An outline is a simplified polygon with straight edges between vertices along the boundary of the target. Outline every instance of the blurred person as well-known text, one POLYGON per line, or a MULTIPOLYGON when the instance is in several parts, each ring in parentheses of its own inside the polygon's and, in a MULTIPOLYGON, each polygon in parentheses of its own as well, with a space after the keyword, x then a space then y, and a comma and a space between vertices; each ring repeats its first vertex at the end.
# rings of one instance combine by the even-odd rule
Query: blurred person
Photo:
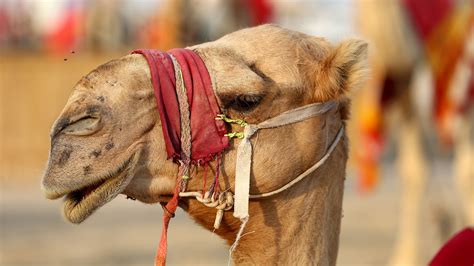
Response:
POLYGON ((83 46, 84 44, 85 4, 84 0, 67 0, 65 1, 57 1, 55 4, 56 8, 56 12, 51 15, 51 10, 47 4, 41 3, 37 4, 44 13, 43 17, 48 25, 44 33, 44 45, 48 52, 59 54, 64 54, 83 46))
POLYGON ((226 1, 212 0, 207 1, 191 0, 184 0, 185 4, 183 6, 184 19, 183 20, 183 41, 187 44, 193 44, 213 40, 218 38, 229 32, 231 32, 239 28, 237 25, 235 14, 235 0, 226 1), (214 14, 211 16, 208 14, 214 14))
POLYGON ((0 2, 0 47, 5 48, 6 48, 7 45, 9 40, 9 32, 10 30, 9 19, 6 6, 4 2, 0 2))
MULTIPOLYGON (((121 18, 124 20, 123 27, 124 41, 127 46, 130 46, 130 48, 143 46, 148 47, 146 39, 142 38, 148 33, 143 33, 145 25, 149 23, 153 16, 155 16, 158 11, 162 7, 166 0, 144 0, 132 1, 122 0, 120 7, 121 18)), ((150 26, 151 29, 153 26, 150 26)))
POLYGON ((122 13, 120 11, 122 1, 118 0, 91 0, 86 3, 87 8, 86 13, 86 39, 89 47, 94 50, 104 51, 117 50, 123 47, 123 41, 125 37, 125 25, 124 27, 125 20, 122 13))
POLYGON ((21 0, 4 0, 0 2, 0 43, 3 43, 6 47, 16 49, 30 49, 37 46, 37 35, 34 30, 33 23, 33 14, 32 9, 33 3, 21 0))
POLYGON ((207 1, 187 0, 168 0, 162 2, 155 8, 153 13, 139 30, 140 42, 144 46, 158 48, 165 50, 174 47, 191 45, 216 39, 228 33, 241 28, 272 22, 273 16, 273 6, 271 2, 267 0, 241 0, 219 1, 211 0, 207 1))
POLYGON ((274 21, 274 4, 269 0, 232 0, 226 1, 210 0, 206 1, 194 0, 183 0, 183 41, 186 45, 210 41, 218 38, 230 32, 247 27, 270 23, 274 21), (209 14, 213 14, 211 17, 209 14))
POLYGON ((179 0, 165 0, 155 7, 152 13, 139 30, 138 37, 142 46, 146 47, 155 48, 163 50, 167 50, 172 48, 182 46, 182 32, 181 28, 183 17, 183 1, 179 0))
POLYGON ((299 30, 315 36, 323 36, 332 42, 336 42, 349 37, 358 35, 354 22, 355 18, 355 0, 340 0, 336 1, 326 0, 318 0, 314 1, 306 0, 296 0, 292 1, 280 0, 273 1, 275 11, 274 20, 277 24, 293 29, 299 30))

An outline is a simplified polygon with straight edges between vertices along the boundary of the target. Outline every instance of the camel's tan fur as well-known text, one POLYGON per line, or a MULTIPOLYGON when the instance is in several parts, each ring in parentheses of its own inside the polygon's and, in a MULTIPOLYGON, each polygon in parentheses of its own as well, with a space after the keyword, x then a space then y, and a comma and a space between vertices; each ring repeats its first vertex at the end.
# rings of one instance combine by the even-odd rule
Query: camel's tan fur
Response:
MULTIPOLYGON (((346 93, 359 83, 364 72, 367 47, 363 41, 349 40, 335 47, 324 40, 270 25, 236 31, 216 41, 190 47, 200 54, 209 70, 218 101, 223 112, 234 118, 242 118, 251 123, 261 122, 282 112, 313 102, 333 99, 340 102, 339 107, 322 116, 289 126, 261 131, 253 139, 254 151, 250 193, 266 192, 281 186, 294 178, 312 165, 322 156, 338 130, 347 120, 349 100, 346 93), (261 98, 260 104, 252 110, 241 110, 233 105, 233 99, 240 96, 261 98)), ((131 181, 122 193, 144 202, 166 201, 174 186, 177 166, 167 159, 147 63, 141 55, 130 55, 101 66, 79 82, 53 129, 50 159, 43 181, 45 193, 50 198, 56 198, 94 183, 104 178, 113 178, 120 167, 129 160, 121 179, 131 181), (97 120, 89 119, 70 125, 74 117, 83 117, 89 113, 100 119, 96 128, 97 120)), ((301 182, 285 192, 267 199, 250 201, 250 220, 234 256, 237 264, 301 264, 334 265, 336 260, 342 207, 343 186, 347 156, 347 140, 345 136, 325 165, 301 182)), ((234 189, 235 158, 237 139, 224 154, 221 171, 221 189, 234 189)), ((183 199, 180 204, 200 224, 211 230, 215 212, 193 200, 183 199)), ((104 203, 115 196, 112 184, 108 192, 86 198, 81 209, 66 212, 66 217, 73 222, 82 222, 95 208, 88 207, 96 200, 104 203)), ((228 211, 217 233, 231 243, 240 224, 228 211)), ((202 189, 202 170, 189 181, 188 191, 202 189)), ((210 166, 215 172, 215 163, 210 166)))

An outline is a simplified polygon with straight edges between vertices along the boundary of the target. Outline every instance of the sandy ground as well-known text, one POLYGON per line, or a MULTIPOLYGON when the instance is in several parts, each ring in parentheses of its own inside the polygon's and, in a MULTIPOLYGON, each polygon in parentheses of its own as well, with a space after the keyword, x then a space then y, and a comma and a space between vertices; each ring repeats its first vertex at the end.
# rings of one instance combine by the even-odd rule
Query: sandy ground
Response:
MULTIPOLYGON (((21 188, 17 185, 8 185, 4 184, 1 189, 0 252, 0 265, 152 265, 155 250, 161 231, 161 208, 156 205, 149 205, 127 200, 122 195, 101 209, 84 223, 78 226, 66 223, 62 218, 60 212, 60 201, 48 201, 43 198, 38 187, 21 188)), ((346 190, 340 249, 338 265, 382 265, 386 263, 390 255, 397 228, 399 182, 398 178, 385 178, 376 193, 370 196, 362 197, 356 193, 351 179, 346 180, 346 190)), ((221 239, 193 223, 185 213, 179 212, 171 224, 169 235, 169 265, 225 265, 227 261, 227 248, 221 239)), ((423 262, 427 262, 440 245, 434 225, 433 210, 440 202, 453 214, 457 214, 458 206, 450 178, 446 178, 451 170, 447 163, 440 163, 432 170, 435 174, 431 181, 424 199, 424 210, 421 215, 425 224, 420 228, 420 236, 423 262)), ((386 167, 386 174, 395 173, 391 167, 386 167)))

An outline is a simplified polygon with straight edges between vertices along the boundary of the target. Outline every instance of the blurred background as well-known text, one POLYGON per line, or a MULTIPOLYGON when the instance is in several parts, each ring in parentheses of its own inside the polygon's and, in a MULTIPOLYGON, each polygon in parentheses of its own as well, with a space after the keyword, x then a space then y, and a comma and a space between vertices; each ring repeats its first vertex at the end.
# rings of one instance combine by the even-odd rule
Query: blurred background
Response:
MULTIPOLYGON (((347 176, 338 265, 425 265, 446 240, 462 228, 474 224, 474 114, 474 16, 473 1, 435 0, 116 0, 0 0, 0 265, 148 265, 152 263, 161 232, 161 207, 126 200, 120 196, 78 227, 62 221, 59 202, 47 201, 40 192, 40 178, 48 156, 50 127, 64 105, 75 83, 83 76, 101 64, 124 55, 137 48, 169 49, 213 40, 238 29, 265 23, 275 23, 287 28, 324 37, 334 43, 350 37, 365 38, 370 44, 370 78, 363 88, 354 93, 353 113, 349 131, 351 139, 351 161, 347 176)), ((180 212, 170 227, 168 265, 221 265, 227 263, 227 248, 218 237, 193 224, 185 213, 180 212)))

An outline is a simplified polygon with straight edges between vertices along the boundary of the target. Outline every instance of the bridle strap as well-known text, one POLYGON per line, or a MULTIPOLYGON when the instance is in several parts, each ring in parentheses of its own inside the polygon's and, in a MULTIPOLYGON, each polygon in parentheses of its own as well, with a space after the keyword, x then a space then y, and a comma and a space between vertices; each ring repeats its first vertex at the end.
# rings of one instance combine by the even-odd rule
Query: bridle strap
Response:
MULTIPOLYGON (((286 184, 277 189, 268 192, 256 194, 249 194, 249 199, 259 199, 268 197, 273 196, 282 192, 290 188, 305 178, 316 170, 325 163, 339 143, 343 136, 344 132, 344 127, 341 127, 331 145, 327 150, 323 157, 301 174, 286 184)), ((179 195, 181 197, 194 197, 194 198, 208 207, 213 207, 219 210, 220 209, 219 205, 224 203, 220 203, 211 200, 213 199, 199 191, 189 191, 187 192, 180 192, 179 195)), ((232 208, 233 202, 229 200, 225 209, 226 211, 232 208)), ((225 193, 230 193, 230 191, 226 191, 225 193)))
MULTIPOLYGON (((248 125, 244 134, 248 139, 256 132, 255 128, 259 129, 270 128, 296 123, 315 116, 322 114, 335 107, 337 104, 333 102, 328 102, 324 103, 318 103, 305 106, 280 114, 280 115, 265 121, 257 125, 248 125), (247 132, 250 128, 254 132, 247 132)), ((219 197, 219 201, 207 192, 205 193, 199 191, 188 191, 178 193, 180 197, 192 197, 194 198, 206 206, 212 208, 216 208, 217 212, 214 225, 215 230, 219 228, 222 217, 223 211, 229 210, 234 206, 234 217, 235 215, 235 198, 230 191, 225 191, 226 197, 219 197)), ((288 189, 302 180, 318 169, 322 165, 324 164, 338 145, 344 134, 344 127, 341 127, 330 145, 323 156, 313 165, 301 174, 286 184, 277 189, 268 192, 257 194, 250 194, 248 189, 248 199, 260 199, 272 196, 282 192, 288 189)), ((236 180, 236 192, 238 186, 236 180)), ((250 168, 250 164, 247 164, 250 168)))
POLYGON ((210 193, 180 191, 182 181, 180 172, 174 194, 172 200, 163 206, 164 210, 162 236, 155 260, 155 266, 161 265, 165 265, 166 261, 167 245, 167 232, 169 221, 173 217, 177 207, 179 197, 194 197, 206 206, 216 208, 217 210, 214 226, 215 230, 219 228, 223 215, 224 211, 229 210, 234 206, 234 216, 240 219, 242 223, 235 241, 230 250, 230 254, 235 250, 242 235, 244 229, 249 219, 248 206, 250 199, 259 199, 269 197, 285 191, 308 176, 324 164, 338 145, 344 134, 344 127, 342 126, 324 155, 315 164, 291 181, 279 188, 269 192, 257 194, 250 194, 250 175, 252 152, 252 146, 250 139, 258 130, 279 127, 299 122, 325 113, 337 106, 337 102, 329 101, 331 102, 317 103, 308 105, 285 112, 275 117, 258 124, 247 124, 244 129, 244 136, 237 150, 237 158, 235 190, 235 196, 229 190, 220 195, 217 201, 210 193))
POLYGON ((269 192, 257 194, 249 194, 249 199, 258 199, 272 196, 282 192, 288 189, 312 173, 322 165, 323 165, 330 156, 338 144, 343 135, 344 131, 344 127, 341 127, 331 145, 324 156, 313 165, 300 175, 283 186, 279 188, 269 192))
MULTIPOLYGON (((325 113, 331 109, 337 106, 337 102, 332 101, 310 104, 284 112, 279 115, 258 124, 247 124, 244 129, 244 136, 239 145, 237 150, 234 205, 234 217, 241 219, 248 217, 248 208, 250 196, 250 181, 252 157, 252 145, 250 139, 258 130, 278 127, 300 122, 305 120, 325 113)), ((306 171, 301 178, 293 183, 290 182, 289 184, 280 190, 269 192, 272 195, 276 194, 293 185, 320 166, 325 160, 319 164, 317 163, 312 171, 306 171)), ((333 144, 335 146, 339 142, 340 136, 338 137, 333 144)), ((262 198, 262 195, 253 195, 257 198, 262 198)), ((333 151, 331 150, 326 153, 327 157, 333 151)), ((342 136, 342 127, 338 134, 342 136)), ((328 159, 324 155, 323 158, 328 159)))

